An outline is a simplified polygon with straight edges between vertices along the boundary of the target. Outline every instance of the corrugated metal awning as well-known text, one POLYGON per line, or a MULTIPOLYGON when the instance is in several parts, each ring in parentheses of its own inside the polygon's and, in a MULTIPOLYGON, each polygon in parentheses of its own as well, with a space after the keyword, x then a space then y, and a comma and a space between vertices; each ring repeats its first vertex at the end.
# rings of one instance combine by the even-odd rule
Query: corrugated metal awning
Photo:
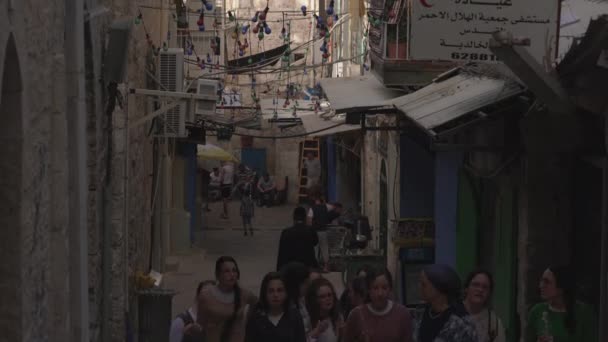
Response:
POLYGON ((403 91, 387 88, 382 84, 372 75, 343 78, 326 78, 320 80, 321 86, 330 103, 332 109, 339 113, 344 113, 355 110, 378 107, 384 105, 386 101, 396 98, 403 95, 403 91))
POLYGON ((451 129, 455 128, 451 123, 458 119, 457 126, 462 126, 484 117, 482 110, 502 101, 512 98, 522 93, 524 89, 520 84, 508 78, 495 78, 465 73, 461 73, 449 78, 431 84, 413 93, 388 101, 409 118, 432 135, 440 134, 447 126, 451 129))

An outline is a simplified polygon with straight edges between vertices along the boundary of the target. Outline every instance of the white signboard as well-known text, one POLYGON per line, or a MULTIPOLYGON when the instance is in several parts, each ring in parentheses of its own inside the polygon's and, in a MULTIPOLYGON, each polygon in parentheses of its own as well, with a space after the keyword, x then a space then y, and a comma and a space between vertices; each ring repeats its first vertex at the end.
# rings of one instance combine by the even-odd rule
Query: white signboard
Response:
POLYGON ((413 60, 447 60, 493 62, 498 60, 489 49, 489 42, 494 32, 501 31, 508 31, 516 38, 529 38, 531 43, 527 50, 544 66, 548 60, 553 61, 555 56, 557 43, 559 10, 560 0, 411 0, 409 54, 409 58, 413 60))

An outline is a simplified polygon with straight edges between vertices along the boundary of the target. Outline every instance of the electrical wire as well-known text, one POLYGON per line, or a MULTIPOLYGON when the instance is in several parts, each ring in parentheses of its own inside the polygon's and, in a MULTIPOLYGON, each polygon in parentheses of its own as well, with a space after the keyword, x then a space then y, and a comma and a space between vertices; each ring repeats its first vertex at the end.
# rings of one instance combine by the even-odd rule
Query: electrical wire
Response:
POLYGON ((303 137, 310 136, 308 135, 319 133, 344 125, 344 123, 341 123, 334 125, 321 129, 310 132, 295 135, 283 136, 272 136, 252 135, 233 132, 232 134, 238 136, 250 137, 260 139, 287 139, 303 137))

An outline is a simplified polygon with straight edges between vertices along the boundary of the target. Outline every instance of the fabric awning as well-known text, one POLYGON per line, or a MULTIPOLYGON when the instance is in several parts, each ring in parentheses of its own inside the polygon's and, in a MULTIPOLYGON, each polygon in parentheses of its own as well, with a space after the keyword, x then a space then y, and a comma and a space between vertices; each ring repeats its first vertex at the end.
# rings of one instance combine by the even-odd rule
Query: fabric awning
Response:
POLYGON ((326 78, 320 80, 321 86, 330 103, 331 108, 337 113, 345 113, 351 111, 382 106, 385 102, 403 95, 403 91, 387 88, 382 84, 372 75, 343 78, 326 78))
POLYGON ((435 82, 413 93, 388 101, 387 104, 391 104, 431 135, 436 135, 447 130, 451 130, 483 118, 485 114, 483 110, 502 101, 512 98, 524 92, 524 87, 509 78, 496 78, 461 72, 452 77, 435 82))

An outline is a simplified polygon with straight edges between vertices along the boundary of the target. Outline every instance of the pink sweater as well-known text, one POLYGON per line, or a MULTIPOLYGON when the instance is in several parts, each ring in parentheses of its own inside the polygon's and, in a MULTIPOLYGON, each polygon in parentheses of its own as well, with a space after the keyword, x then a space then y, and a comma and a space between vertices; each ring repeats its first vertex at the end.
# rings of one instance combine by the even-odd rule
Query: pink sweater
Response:
POLYGON ((400 304, 392 302, 392 307, 386 312, 379 313, 371 311, 368 305, 362 305, 354 309, 350 314, 347 320, 344 330, 344 342, 413 342, 413 328, 411 316, 407 308, 400 304))

